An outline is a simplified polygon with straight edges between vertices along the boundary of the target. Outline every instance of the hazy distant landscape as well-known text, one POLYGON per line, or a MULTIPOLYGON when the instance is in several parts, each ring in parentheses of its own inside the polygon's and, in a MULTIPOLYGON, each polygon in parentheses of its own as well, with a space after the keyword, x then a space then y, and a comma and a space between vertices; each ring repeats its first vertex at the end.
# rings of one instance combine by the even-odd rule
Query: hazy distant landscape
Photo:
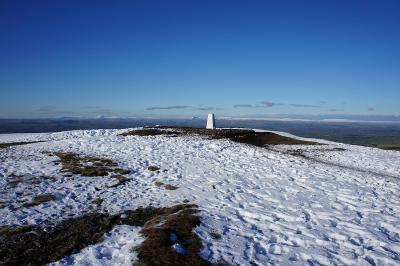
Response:
MULTIPOLYGON (((395 122, 391 123, 377 123, 359 122, 355 123, 347 122, 309 122, 254 120, 236 120, 218 119, 217 122, 218 127, 239 127, 265 129, 288 132, 303 137, 318 138, 351 144, 377 147, 387 149, 400 150, 400 123, 395 122)), ((178 126, 205 127, 206 121, 202 119, 0 119, 0 134, 9 133, 30 133, 57 132, 69 130, 96 129, 118 129, 134 127, 161 125, 166 126, 178 126)))

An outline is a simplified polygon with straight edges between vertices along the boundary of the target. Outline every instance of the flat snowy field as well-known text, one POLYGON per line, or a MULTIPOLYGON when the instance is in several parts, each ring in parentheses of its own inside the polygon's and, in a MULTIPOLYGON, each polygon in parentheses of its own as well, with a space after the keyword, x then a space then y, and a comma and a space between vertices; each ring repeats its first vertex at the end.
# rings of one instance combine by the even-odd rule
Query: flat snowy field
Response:
MULTIPOLYGON (((224 262, 235 265, 305 265, 400 265, 400 152, 315 140, 328 145, 278 145, 262 148, 225 140, 210 140, 202 137, 186 136, 171 137, 165 136, 116 136, 128 130, 88 130, 38 134, 12 134, 0 135, 0 143, 43 140, 44 142, 0 149, 0 202, 3 206, 0 210, 0 225, 45 225, 94 211, 116 213, 141 206, 171 206, 187 200, 199 206, 202 224, 194 230, 203 241, 202 257, 213 262, 224 262), (132 172, 127 176, 132 180, 118 187, 108 188, 116 181, 106 177, 82 177, 74 175, 70 177, 60 175, 61 166, 53 163, 59 158, 42 153, 59 151, 70 152, 111 159, 132 172), (33 178, 48 176, 57 178, 45 180, 37 184, 21 183, 14 188, 7 186, 13 175, 24 175, 33 178), (31 201, 35 194, 55 194, 56 200, 31 207, 21 207, 21 201, 31 201), (154 185, 155 180, 177 186, 178 190, 168 190, 154 185), (146 170, 149 165, 159 166, 162 171, 154 172, 146 170), (97 197, 105 201, 99 207, 91 202, 97 197), (220 238, 214 238, 215 234, 220 234, 220 238)), ((98 265, 131 265, 136 255, 130 249, 144 241, 137 227, 122 225, 116 227, 105 236, 104 242, 86 248, 80 253, 61 260, 53 265, 89 264, 98 265)))

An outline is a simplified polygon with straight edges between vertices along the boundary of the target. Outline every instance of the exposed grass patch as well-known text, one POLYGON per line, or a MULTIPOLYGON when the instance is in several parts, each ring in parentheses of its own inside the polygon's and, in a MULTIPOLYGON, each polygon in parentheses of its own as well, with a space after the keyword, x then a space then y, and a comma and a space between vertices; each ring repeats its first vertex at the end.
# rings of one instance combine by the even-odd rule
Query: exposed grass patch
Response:
POLYGON ((236 136, 231 138, 231 140, 238 142, 249 144, 262 147, 262 146, 269 145, 315 145, 319 143, 300 140, 287 137, 279 135, 274 133, 268 132, 254 132, 243 135, 236 136))
POLYGON ((126 136, 131 135, 144 136, 148 133, 151 135, 173 135, 171 134, 180 135, 197 135, 206 136, 212 139, 229 139, 236 142, 244 143, 262 147, 266 145, 276 145, 280 144, 285 145, 317 145, 318 143, 307 141, 300 140, 283 136, 270 132, 255 132, 254 130, 246 129, 217 129, 215 130, 202 128, 180 127, 160 127, 156 128, 139 130, 134 130, 127 133, 120 134, 126 136))
MULTIPOLYGON (((30 225, 28 226, 15 227, 5 226, 0 226, 0 236, 3 237, 8 237, 13 235, 17 235, 29 232, 33 230, 34 228, 34 226, 30 225)), ((0 250, 1 252, 1 248, 0 250)))
POLYGON ((109 172, 105 169, 99 168, 101 167, 83 166, 85 167, 77 166, 73 166, 68 169, 73 173, 71 174, 79 174, 83 176, 104 176, 108 174, 109 172))
POLYGON ((120 182, 124 182, 128 180, 129 179, 125 176, 121 175, 113 175, 115 176, 111 176, 116 179, 120 182))
POLYGON ((276 145, 280 144, 287 145, 312 145, 318 143, 295 139, 279 135, 274 133, 268 132, 255 132, 254 130, 246 129, 219 129, 215 130, 200 128, 177 128, 177 130, 185 133, 186 134, 193 134, 207 136, 213 139, 229 139, 236 142, 244 143, 262 147, 266 145, 276 145))
POLYGON ((24 205, 24 207, 30 207, 40 205, 42 203, 52 201, 56 199, 56 197, 54 195, 50 194, 42 194, 34 197, 32 201, 24 205))
POLYGON ((63 164, 62 165, 62 171, 66 174, 63 174, 69 176, 72 174, 78 174, 84 176, 105 176, 111 174, 117 174, 122 175, 130 173, 130 170, 117 167, 118 164, 109 159, 105 159, 89 156, 83 156, 73 153, 57 152, 53 154, 60 158, 59 163, 63 164))
POLYGON ((147 170, 152 171, 156 171, 160 170, 160 168, 156 166, 152 166, 154 165, 150 166, 147 168, 147 170))
POLYGON ((45 141, 31 141, 29 142, 20 142, 4 143, 0 143, 0 149, 2 148, 6 148, 14 146, 26 145, 27 144, 38 143, 43 142, 45 141))
POLYGON ((112 177, 118 180, 118 183, 115 184, 108 187, 116 187, 122 185, 130 180, 130 178, 129 180, 126 176, 120 175, 116 175, 112 176, 112 177))
POLYGON ((197 214, 197 210, 193 209, 191 205, 180 205, 167 210, 162 214, 155 217, 147 222, 141 233, 147 238, 137 249, 139 261, 134 266, 151 265, 211 265, 211 263, 201 258, 198 254, 202 246, 200 238, 193 232, 193 228, 200 225, 200 219, 197 214), (179 253, 173 249, 173 245, 178 245, 183 249, 184 253, 179 253))
POLYGON ((40 184, 42 181, 50 179, 55 180, 55 178, 53 177, 43 176, 39 176, 39 177, 29 174, 22 175, 10 174, 7 181, 7 186, 10 188, 15 188, 22 184, 30 186, 34 186, 40 184))
POLYGON ((209 233, 212 238, 218 240, 222 238, 222 235, 217 231, 215 230, 213 230, 209 233))
MULTIPOLYGON (((73 175, 90 176, 109 176, 118 180, 118 183, 117 183, 108 187, 111 188, 116 187, 124 184, 130 180, 125 176, 131 172, 130 170, 118 167, 118 164, 109 159, 105 159, 91 156, 83 156, 73 153, 57 152, 53 154, 59 157, 59 161, 54 162, 62 165, 62 171, 67 178, 73 175)), ((49 155, 53 155, 52 153, 48 153, 49 155)), ((98 187, 94 189, 99 190, 98 187)))
POLYGON ((75 219, 70 219, 65 221, 60 224, 50 232, 45 231, 41 229, 36 229, 31 226, 13 228, 11 227, 5 227, 0 233, 0 264, 5 265, 42 265, 59 260, 68 255, 78 252, 86 246, 100 242, 103 238, 103 234, 112 228, 111 221, 107 215, 99 214, 91 214, 75 219))
POLYGON ((164 185, 165 184, 159 181, 155 181, 154 184, 158 187, 163 187, 164 185))
POLYGON ((12 174, 11 176, 10 174, 10 177, 8 181, 8 186, 12 188, 16 188, 19 184, 23 182, 23 176, 19 175, 12 174))
POLYGON ((165 184, 165 183, 159 181, 155 181, 154 183, 157 187, 161 187, 166 189, 169 190, 175 190, 179 188, 179 187, 169 184, 165 184))
POLYGON ((390 144, 377 144, 379 145, 375 145, 373 146, 384 150, 389 150, 400 151, 400 145, 390 144))
POLYGON ((201 223, 197 214, 196 205, 181 204, 167 208, 156 208, 152 207, 140 208, 115 215, 103 214, 90 214, 66 220, 52 228, 45 230, 31 226, 14 227, 8 226, 0 226, 0 265, 41 265, 57 261, 69 255, 80 252, 83 248, 103 241, 103 235, 111 230, 115 225, 124 224, 143 227, 141 233, 147 238, 137 249, 139 261, 135 265, 209 265, 211 264, 198 256, 201 246, 201 240, 192 230, 201 223), (185 254, 178 254, 171 246, 176 243, 182 245, 186 250, 185 254), (174 233, 178 238, 173 242, 169 236, 174 233))
POLYGON ((101 198, 97 198, 93 200, 92 203, 98 205, 100 205, 105 201, 101 198))
POLYGON ((174 190, 178 189, 178 187, 170 184, 166 184, 164 187, 165 189, 170 190, 174 190))
POLYGON ((125 175, 130 173, 131 171, 127 169, 118 168, 114 168, 113 171, 113 172, 121 175, 125 175))

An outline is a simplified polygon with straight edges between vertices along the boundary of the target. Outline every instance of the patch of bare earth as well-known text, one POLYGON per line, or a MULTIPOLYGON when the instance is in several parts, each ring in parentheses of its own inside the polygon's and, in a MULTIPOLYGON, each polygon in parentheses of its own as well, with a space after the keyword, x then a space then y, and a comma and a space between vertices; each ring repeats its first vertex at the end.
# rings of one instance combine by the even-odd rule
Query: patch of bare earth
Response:
POLYGON ((215 130, 202 128, 180 127, 158 127, 158 128, 134 130, 120 135, 127 136, 135 135, 139 136, 160 135, 196 135, 205 136, 214 139, 229 139, 233 141, 262 147, 266 145, 317 145, 318 143, 300 140, 283 136, 270 132, 259 132, 249 129, 217 129, 215 130))
POLYGON ((110 177, 114 178, 119 182, 116 184, 109 187, 115 187, 124 184, 130 180, 125 175, 129 174, 130 170, 118 167, 118 164, 109 159, 104 159, 91 156, 84 156, 73 153, 57 152, 53 154, 60 158, 57 164, 61 162, 62 170, 66 176, 70 176, 73 174, 78 174, 82 176, 106 176, 110 175, 110 177))
POLYGON ((161 169, 159 167, 151 165, 151 166, 148 167, 147 170, 152 171, 158 171, 161 169))
POLYGON ((2 148, 6 148, 14 146, 26 145, 29 144, 36 143, 45 142, 43 141, 31 141, 29 142, 20 142, 4 143, 0 143, 0 149, 2 148))
POLYGON ((15 188, 19 186, 20 184, 24 184, 30 186, 35 186, 39 185, 42 181, 49 180, 53 180, 54 182, 55 178, 54 177, 46 176, 35 176, 30 174, 18 175, 17 175, 13 173, 8 177, 7 184, 7 188, 15 188))
POLYGON ((129 181, 131 180, 126 177, 127 176, 121 175, 113 175, 112 178, 114 178, 119 182, 113 185, 109 186, 110 188, 113 187, 117 187, 124 184, 129 181))
POLYGON ((389 150, 400 151, 400 146, 398 145, 384 144, 380 144, 382 145, 375 145, 375 147, 385 150, 389 150))
POLYGON ((167 266, 178 265, 211 265, 211 263, 201 258, 198 254, 202 246, 200 238, 193 232, 193 228, 200 225, 200 220, 194 205, 178 205, 171 208, 165 209, 163 213, 153 218, 147 222, 141 232, 146 238, 144 242, 140 246, 135 249, 138 253, 139 261, 134 264, 135 266, 152 265, 163 265, 167 266), (172 247, 180 246, 180 253, 172 247))
POLYGON ((170 184, 166 184, 162 182, 158 181, 156 181, 154 182, 155 186, 164 188, 165 189, 170 190, 174 190, 178 189, 178 187, 170 184))
POLYGON ((9 179, 8 182, 8 186, 12 188, 16 188, 19 184, 23 182, 24 180, 23 176, 19 175, 11 174, 9 179))
POLYGON ((31 202, 25 204, 24 207, 30 207, 40 205, 42 203, 52 201, 56 199, 56 197, 54 195, 50 194, 42 194, 40 195, 36 195, 31 202))
POLYGON ((197 213, 197 205, 181 204, 171 207, 161 208, 147 207, 128 211, 114 215, 94 213, 66 220, 52 228, 43 229, 32 226, 24 226, 20 227, 0 226, 0 265, 41 265, 57 261, 65 257, 79 252, 86 247, 103 241, 104 234, 112 230, 115 225, 124 224, 143 227, 141 232, 145 238, 144 242, 134 249, 138 254, 138 260, 134 265, 211 265, 208 261, 201 258, 198 254, 202 246, 200 238, 193 232, 193 228, 200 224, 200 219, 197 213), (179 244, 184 252, 179 253, 172 247, 179 244))

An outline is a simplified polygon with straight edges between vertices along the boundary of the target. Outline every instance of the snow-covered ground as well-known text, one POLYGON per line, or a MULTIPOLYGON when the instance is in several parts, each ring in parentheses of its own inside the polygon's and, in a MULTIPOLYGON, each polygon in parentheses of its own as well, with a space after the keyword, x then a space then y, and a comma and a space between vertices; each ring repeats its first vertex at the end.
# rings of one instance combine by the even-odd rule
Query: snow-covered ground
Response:
POLYGON ((140 228, 126 225, 116 225, 109 233, 105 235, 105 240, 101 243, 84 248, 80 253, 69 256, 55 263, 49 264, 52 266, 81 265, 132 265, 136 258, 136 254, 130 250, 141 243, 142 243, 143 239, 139 234, 140 228))
MULTIPOLYGON (((141 206, 170 206, 187 200, 199 206, 202 224, 194 230, 202 238, 204 247, 200 254, 209 261, 243 265, 257 264, 262 265, 400 265, 400 152, 382 150, 323 141, 327 145, 281 145, 262 148, 225 140, 211 140, 200 137, 186 136, 173 137, 163 136, 116 136, 128 130, 87 130, 39 134, 14 134, 0 135, 0 143, 42 140, 46 142, 23 145, 0 150, 0 202, 8 207, 0 208, 0 225, 21 224, 45 225, 93 211, 116 213, 141 206), (117 187, 109 188, 116 181, 106 177, 65 177, 60 174, 61 166, 53 163, 58 159, 45 153, 57 151, 70 152, 112 159, 124 168, 132 170, 128 177, 133 180, 117 187), (46 193, 54 194, 57 200, 30 207, 21 207, 21 201, 30 201, 34 195, 46 193), (23 175, 44 180, 37 184, 31 182, 21 183, 14 188, 7 186, 7 182, 12 179, 12 175, 23 175), (155 180, 177 186, 177 190, 168 190, 154 185, 155 180), (146 170, 149 165, 159 166, 162 171, 154 172, 146 170), (98 198, 105 200, 99 207, 92 201, 98 198)), ((131 250, 142 241, 138 227, 118 226, 105 237, 105 242, 86 248, 82 251, 55 264, 66 265, 83 263, 101 265, 120 264, 129 266, 136 257, 131 250)))

